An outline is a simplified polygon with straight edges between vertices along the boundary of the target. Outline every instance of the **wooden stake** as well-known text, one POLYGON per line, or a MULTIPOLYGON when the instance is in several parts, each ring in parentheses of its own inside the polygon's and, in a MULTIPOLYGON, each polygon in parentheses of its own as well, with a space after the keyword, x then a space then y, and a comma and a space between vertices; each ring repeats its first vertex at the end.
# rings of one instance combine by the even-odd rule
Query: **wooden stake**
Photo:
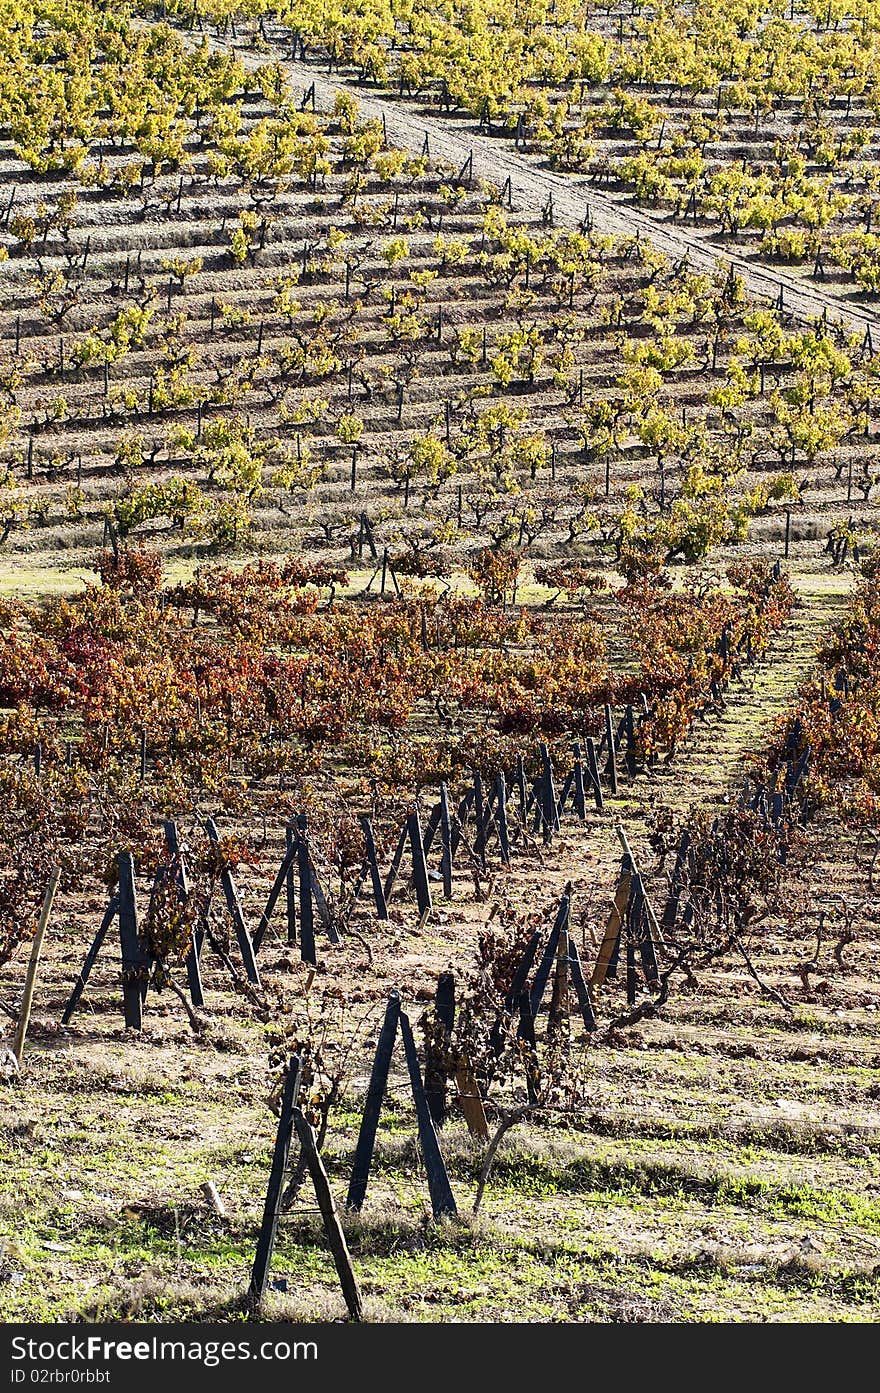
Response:
POLYGON ((576 814, 580 822, 585 821, 586 817, 585 785, 580 743, 575 741, 573 748, 574 759, 573 772, 574 804, 576 814))
POLYGON ((389 997, 384 1019, 378 1038, 355 1154, 346 1203, 347 1208, 359 1211, 365 1198, 379 1117, 386 1087, 400 1014, 400 999, 397 991, 392 991, 389 997))
POLYGON ((578 1000, 578 1004, 586 1031, 591 1033, 596 1027, 596 1022, 588 989, 583 974, 580 958, 575 940, 571 934, 568 934, 568 955, 570 975, 578 1000))
POLYGON ((504 1016, 511 1016, 525 985, 539 947, 542 934, 541 929, 535 929, 532 934, 516 969, 510 986, 504 1000, 501 1013, 493 1025, 490 1035, 490 1043, 496 1057, 500 1056, 503 1049, 503 1027, 504 1016))
POLYGON ((408 818, 404 823, 392 860, 390 868, 384 884, 383 891, 385 902, 389 899, 399 871, 406 845, 409 829, 408 818))
POLYGON ((411 1026, 407 1015, 401 1011, 399 1021, 417 1116, 419 1140, 426 1172, 434 1219, 457 1215, 457 1210, 434 1126, 429 1112, 411 1026))
POLYGON ((61 1018, 62 1025, 68 1024, 77 1005, 82 992, 85 987, 105 937, 119 909, 119 895, 114 895, 109 902, 103 919, 85 959, 84 963, 61 1018))
POLYGON ((684 886, 684 876, 691 839, 689 830, 685 829, 682 835, 670 881, 670 894, 662 918, 662 930, 670 934, 675 930, 682 890, 684 886))
MULTIPOLYGON (((261 985, 255 958, 253 943, 245 921, 235 882, 230 869, 224 869, 221 875, 221 882, 229 913, 232 920, 248 979, 257 986, 261 985)), ((213 845, 219 844, 219 834, 213 819, 208 817, 204 824, 209 839, 213 845)))
POLYGON ((557 947, 553 988, 549 1013, 549 1023, 551 1030, 557 1030, 568 1013, 569 947, 569 935, 566 926, 560 932, 557 947))
POLYGON ((656 986, 658 982, 658 967, 649 923, 646 911, 647 900, 640 874, 633 874, 632 892, 630 900, 629 913, 632 940, 637 944, 646 982, 651 986, 656 986))
POLYGON ((296 820, 297 834, 297 865, 299 884, 300 942, 300 959, 312 966, 316 966, 316 958, 311 867, 307 841, 307 818, 301 813, 296 820))
POLYGON ((413 810, 407 817, 407 828, 413 864, 413 875, 421 925, 425 922, 432 908, 432 904, 422 837, 417 810, 413 810))
POLYGON ((605 717, 606 739, 608 746, 608 761, 606 767, 606 773, 609 780, 609 785, 612 796, 617 796, 618 786, 614 729, 610 704, 606 704, 604 709, 605 717))
MULTIPOLYGON (((200 955, 204 931, 197 926, 193 931, 192 939, 185 963, 192 1005, 196 1007, 204 1007, 204 997, 200 965, 200 955)), ((189 896, 190 891, 187 871, 180 847, 177 823, 173 820, 165 820, 163 824, 164 837, 172 860, 176 862, 176 883, 180 902, 185 903, 189 896)))
POLYGON ((264 1208, 263 1218, 247 1298, 250 1309, 255 1312, 259 1309, 264 1296, 275 1239, 281 1203, 283 1180, 287 1165, 293 1130, 293 1113, 298 1096, 301 1073, 301 1062, 299 1056, 293 1055, 287 1069, 278 1126, 264 1208))
POLYGON ((571 883, 565 888, 555 920, 530 993, 530 1010, 533 1019, 537 1017, 553 965, 557 955, 560 938, 563 932, 567 932, 570 912, 571 883))
POLYGON ((253 936, 253 948, 254 954, 258 953, 280 894, 285 887, 296 858, 295 847, 288 846, 268 898, 267 903, 253 936))
POLYGON ((369 869, 377 918, 384 921, 388 920, 388 914, 384 891, 379 870, 374 837, 370 818, 365 814, 360 814, 359 819, 364 834, 366 857, 369 869))
POLYGON ((470 1134, 476 1139, 486 1143, 489 1139, 489 1129, 484 1107, 479 1088, 468 1060, 461 1060, 455 1074, 455 1080, 458 1091, 458 1101, 470 1134))
POLYGON ((425 1042, 425 1053, 424 1085, 429 1111, 435 1126, 441 1127, 447 1118, 448 1049, 455 1018, 455 996, 454 977, 451 972, 444 972, 439 975, 434 1001, 436 1020, 442 1030, 442 1039, 436 1043, 430 1036, 425 1042))
POLYGON ((485 871, 486 867, 484 835, 484 823, 485 819, 482 780, 478 769, 473 769, 474 806, 476 827, 474 842, 474 852, 482 867, 485 871))
POLYGON ((543 825, 543 839, 545 843, 551 842, 553 831, 558 831, 560 826, 552 762, 547 745, 543 742, 538 746, 542 765, 542 774, 540 804, 540 808, 543 825))
POLYGON ((211 1178, 202 1183, 201 1189, 204 1196, 213 1211, 220 1219, 227 1219, 227 1213, 215 1183, 211 1178))
POLYGON ((632 778, 636 777, 637 770, 635 730, 633 707, 628 704, 625 709, 624 726, 627 741, 625 758, 627 773, 632 778))
POLYGON ((118 858, 119 898, 119 917, 122 963, 125 1026, 138 1030, 142 1029, 142 1011, 146 988, 149 963, 140 934, 135 885, 134 862, 132 854, 124 851, 118 858))
POLYGON ((506 783, 503 771, 499 771, 496 780, 495 790, 496 812, 496 822, 501 850, 502 863, 509 867, 511 863, 511 857, 509 827, 507 815, 507 792, 506 783))
POLYGON ((605 981, 620 934, 627 905, 629 901, 632 866, 631 859, 627 856, 624 860, 613 905, 591 979, 590 985, 594 987, 601 986, 605 981))
POLYGON ((295 867, 295 856, 293 855, 295 843, 295 830, 293 824, 288 824, 285 831, 285 840, 287 856, 291 859, 285 882, 286 896, 287 930, 287 943, 291 946, 296 945, 297 929, 295 867))
POLYGON ((32 944, 20 1013, 13 1041, 12 1049, 21 1067, 25 1041, 30 1018, 33 997, 42 946, 61 873, 61 867, 55 866, 52 871, 46 892, 36 932, 32 944))
POLYGON ((441 860, 441 871, 443 883, 443 893, 446 899, 450 899, 452 895, 452 861, 451 838, 451 825, 447 784, 441 783, 440 796, 441 818, 440 822, 442 855, 441 860))
POLYGON ((517 1032, 517 1040, 527 1048, 524 1052, 527 1090, 529 1105, 537 1103, 540 1080, 538 1067, 534 1020, 529 993, 525 991, 520 994, 518 1003, 519 1017, 517 1032))
MULTIPOLYGON (((644 888, 644 882, 640 875, 642 882, 642 892, 644 900, 644 905, 655 941, 661 947, 666 946, 650 901, 644 888)), ((618 825, 615 830, 624 852, 629 859, 633 873, 641 874, 622 826, 618 825)))
POLYGON ((293 1120, 304 1158, 310 1173, 327 1237, 349 1313, 353 1321, 360 1321, 363 1315, 360 1293, 345 1238, 330 1188, 327 1174, 316 1145, 313 1130, 299 1107, 293 1107, 293 1120))

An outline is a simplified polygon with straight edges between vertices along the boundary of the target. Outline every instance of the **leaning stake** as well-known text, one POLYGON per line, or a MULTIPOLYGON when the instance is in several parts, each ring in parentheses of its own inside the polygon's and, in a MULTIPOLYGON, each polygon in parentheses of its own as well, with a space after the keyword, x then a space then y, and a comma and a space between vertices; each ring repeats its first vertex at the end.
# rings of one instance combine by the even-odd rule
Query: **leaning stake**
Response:
POLYGON ((433 1122, 428 1109, 411 1026, 407 1015, 401 1011, 399 1021, 410 1079, 412 1093, 417 1115, 419 1140, 426 1172, 433 1213, 435 1221, 446 1215, 455 1217, 457 1210, 433 1122))
POLYGON ((292 1055, 286 1073, 269 1181, 265 1200, 263 1216, 247 1298, 248 1309, 254 1314, 258 1311, 264 1297, 279 1219, 284 1175, 286 1171, 294 1124, 294 1110, 297 1103, 301 1073, 300 1056, 292 1055))
POLYGON ((384 1019, 378 1039, 357 1144, 346 1204, 349 1209, 360 1210, 365 1198, 376 1133, 397 1033, 400 1014, 400 999, 397 991, 392 991, 389 996, 384 1019))
POLYGON ((20 1067, 21 1065, 25 1040, 29 1022, 36 978, 42 945, 61 873, 61 867, 55 866, 52 871, 44 899, 37 930, 32 945, 21 1008, 12 1048, 20 1067))
MULTIPOLYGON (((643 887, 644 904, 651 929, 655 940, 662 948, 666 946, 652 906, 643 887)), ((615 831, 625 854, 629 857, 633 872, 639 875, 639 870, 623 827, 619 824, 615 826, 615 831)))
POLYGON ((324 1166, 317 1148, 313 1131, 299 1107, 293 1107, 293 1121, 313 1183, 325 1230, 349 1313, 354 1321, 362 1321, 362 1309, 360 1293, 345 1238, 324 1166))

